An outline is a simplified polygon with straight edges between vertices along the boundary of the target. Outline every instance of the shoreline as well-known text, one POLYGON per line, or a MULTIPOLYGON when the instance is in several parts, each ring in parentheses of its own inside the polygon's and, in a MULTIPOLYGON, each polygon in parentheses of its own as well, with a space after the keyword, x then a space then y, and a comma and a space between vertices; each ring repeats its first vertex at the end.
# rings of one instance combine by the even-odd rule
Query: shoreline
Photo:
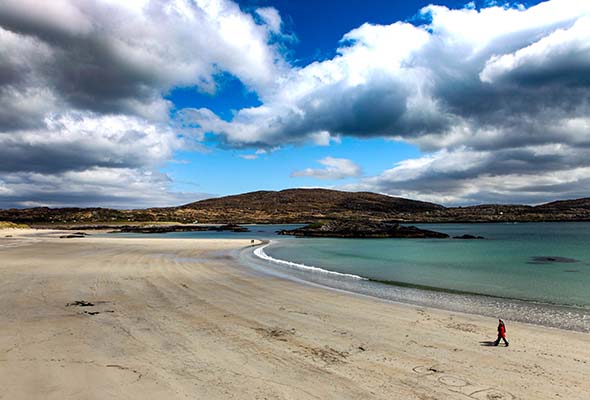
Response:
POLYGON ((253 251, 249 239, 122 239, 92 237, 68 239, 24 235, 24 239, 0 237, 0 389, 0 399, 69 399, 84 398, 157 399, 165 398, 250 399, 388 399, 392 397, 407 399, 443 398, 458 399, 552 399, 556 397, 584 400, 590 389, 590 334, 561 330, 507 321, 510 348, 488 346, 495 337, 496 319, 381 300, 270 276, 240 264, 238 255, 253 251), (4 246, 19 241, 19 246, 4 246))
MULTIPOLYGON (((245 267, 250 268, 262 274, 281 278, 301 285, 313 287, 344 294, 349 296, 363 298, 382 303, 401 307, 412 308, 419 307, 434 312, 449 313, 449 314, 462 316, 466 318, 475 318, 494 319, 497 317, 474 312, 462 311, 428 305, 421 305, 402 300, 395 300, 383 297, 379 297, 373 294, 366 294, 359 291, 355 291, 348 289, 344 289, 329 285, 308 280, 277 271, 272 271, 266 270, 267 266, 263 267, 253 267, 250 265, 244 265, 245 267)), ((568 329, 557 326, 545 325, 538 323, 514 320, 510 322, 530 327, 534 329, 547 329, 558 332, 559 331, 578 334, 588 334, 589 332, 580 330, 568 329)), ((364 281, 380 283, 366 278, 360 278, 364 281)), ((429 292, 425 289, 416 289, 422 292, 429 292)), ((491 297, 484 295, 475 295, 481 297, 491 297)), ((240 251, 249 251, 245 248, 240 251)))
MULTIPOLYGON (((262 272, 272 275, 306 284, 316 284, 327 289, 334 289, 353 294, 360 294, 373 298, 397 303, 431 308, 444 311, 464 313, 470 315, 495 318, 500 316, 513 321, 544 327, 586 333, 590 333, 590 312, 587 308, 547 302, 449 290, 442 288, 434 288, 400 284, 396 282, 384 282, 358 275, 336 272, 312 265, 306 265, 290 261, 273 258, 264 252, 265 248, 280 240, 255 238, 260 242, 252 251, 260 263, 264 264, 262 272)), ((14 239, 25 238, 37 241, 46 238, 56 238, 72 232, 67 230, 41 229, 32 228, 26 229, 12 229, 0 229, 0 239, 9 233, 14 239)), ((87 238, 119 238, 110 235, 111 230, 87 231, 87 238)), ((121 236, 124 240, 133 239, 196 240, 193 238, 153 237, 141 235, 129 237, 121 236)), ((261 269, 253 265, 252 257, 245 258, 241 256, 239 262, 256 270, 261 269)), ((246 240, 238 238, 204 238, 199 240, 246 240)))
MULTIPOLYGON (((327 288, 342 290, 349 293, 366 295, 375 298, 393 301, 397 303, 422 306, 447 311, 457 312, 486 317, 503 317, 515 321, 540 326, 579 332, 590 333, 590 312, 587 308, 544 302, 474 293, 470 293, 448 290, 441 288, 418 287, 417 285, 405 285, 375 280, 358 275, 340 273, 315 266, 302 264, 269 256, 263 250, 274 243, 270 241, 257 247, 252 253, 267 267, 286 279, 294 277, 303 282, 314 283, 327 288), (283 270, 276 271, 278 265, 282 266, 283 270)), ((245 259, 246 264, 252 261, 245 259)))

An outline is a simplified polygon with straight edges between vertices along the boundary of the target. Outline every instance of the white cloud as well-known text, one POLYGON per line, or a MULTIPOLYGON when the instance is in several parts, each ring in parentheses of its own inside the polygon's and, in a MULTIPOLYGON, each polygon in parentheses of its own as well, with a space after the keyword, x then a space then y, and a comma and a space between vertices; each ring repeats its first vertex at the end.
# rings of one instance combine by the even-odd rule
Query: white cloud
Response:
POLYGON ((575 198, 588 196, 587 188, 590 183, 590 149, 586 148, 579 149, 559 144, 532 146, 522 149, 509 149, 492 152, 488 151, 475 151, 464 147, 452 151, 442 150, 431 155, 405 160, 376 176, 364 178, 357 183, 340 186, 340 189, 359 191, 371 191, 451 205, 474 204, 485 202, 506 202, 534 204, 562 198, 575 198))
POLYGON ((176 150, 199 150, 201 136, 192 129, 174 129, 169 117, 172 103, 164 98, 172 88, 197 85, 202 91, 214 93, 216 89, 215 75, 224 72, 236 76, 251 90, 262 92, 288 67, 280 52, 282 18, 273 8, 258 9, 258 20, 230 0, 117 1, 113 0, 58 0, 41 3, 33 0, 5 0, 0 3, 0 178, 2 182, 0 204, 61 204, 69 204, 120 205, 170 204, 169 199, 179 200, 182 196, 171 191, 172 183, 165 175, 158 172, 160 166, 172 159, 176 150))
MULTIPOLYGON (((217 134, 224 146, 263 149, 305 142, 327 146, 345 136, 394 138, 415 144, 431 155, 400 164, 378 177, 362 179, 359 184, 376 190, 461 201, 499 198, 522 191, 531 199, 563 193, 574 194, 584 178, 573 181, 588 166, 586 148, 590 148, 590 45, 590 1, 550 0, 531 7, 499 7, 451 9, 440 6, 426 6, 421 13, 429 21, 422 27, 399 21, 388 25, 364 24, 344 35, 334 58, 300 67, 291 67, 281 54, 281 45, 292 39, 282 34, 282 18, 274 8, 258 8, 248 15, 232 0, 173 0, 169 1, 59 0, 42 3, 31 0, 7 0, 0 2, 0 173, 3 194, 22 183, 4 178, 18 176, 28 183, 38 173, 49 186, 52 173, 64 181, 54 185, 63 189, 83 171, 119 171, 125 182, 132 182, 131 174, 150 187, 159 165, 171 159, 176 149, 197 149, 207 133, 217 134), (231 121, 223 120, 207 108, 178 110, 174 121, 168 120, 172 104, 163 97, 175 87, 197 86, 203 91, 215 93, 217 74, 224 72, 236 77, 258 95, 262 105, 238 110, 231 121), (539 176, 549 176, 566 186, 541 180, 539 176), (576 157, 565 157, 554 146, 560 146, 576 157), (526 178, 538 183, 534 190, 523 183, 526 178), (476 182, 483 182, 496 189, 478 189, 476 182), (502 191, 501 182, 514 185, 502 191)), ((329 179, 361 175, 350 160, 325 158, 322 169, 308 169, 293 173, 329 179)), ((50 192, 32 192, 30 201, 39 201, 50 192)), ((251 160, 259 154, 242 154, 251 160)))
MULTIPOLYGON (((583 149, 590 148, 590 2, 573 0, 550 0, 529 8, 523 7, 492 6, 478 10, 471 7, 455 10, 440 6, 425 6, 421 15, 429 21, 423 27, 401 22, 385 25, 364 24, 344 35, 335 58, 289 70, 261 93, 262 106, 239 110, 231 121, 223 121, 208 110, 186 111, 189 118, 204 131, 217 133, 227 144, 237 146, 308 142, 327 145, 333 137, 385 137, 416 144, 427 156, 402 163, 376 177, 363 179, 351 187, 455 203, 475 201, 511 201, 518 198, 527 201, 590 194, 582 178, 572 171, 586 170, 589 154, 583 149), (538 148, 555 150, 553 146, 561 146, 576 156, 569 158, 560 153, 539 155, 538 148), (540 176, 553 176, 565 185, 547 184, 540 176), (571 182, 568 176, 579 177, 571 182), (524 187, 527 178, 531 187, 524 187)), ((309 176, 326 176, 326 170, 312 168, 294 173, 309 176)))
MULTIPOLYGON (((263 105, 239 110, 231 122, 223 121, 206 109, 185 112, 203 131, 217 133, 233 146, 316 141, 320 131, 323 138, 344 135, 363 137, 396 137, 422 145, 430 151, 436 142, 445 143, 448 136, 457 136, 460 126, 464 131, 460 139, 470 141, 479 129, 494 127, 504 139, 511 141, 513 118, 520 120, 519 129, 542 135, 534 121, 537 116, 542 117, 548 111, 570 118, 588 114, 587 103, 572 111, 566 99, 572 95, 568 88, 558 86, 562 82, 574 83, 575 89, 587 94, 589 85, 568 75, 567 68, 583 72, 588 68, 590 33, 587 28, 590 11, 590 3, 567 0, 552 0, 527 9, 496 7, 452 10, 441 6, 427 6, 421 12, 432 20, 428 25, 420 26, 399 22, 388 25, 365 24, 344 35, 336 58, 293 69, 276 77, 272 84, 260 92, 263 105), (520 64, 539 47, 551 52, 535 61, 540 70, 548 65, 567 67, 550 76, 539 76, 532 88, 494 86, 490 80, 518 56, 520 64), (579 56, 574 59, 570 57, 573 52, 579 56)), ((531 68, 523 70, 524 79, 531 68)))
POLYGON ((273 35, 280 33, 280 15, 270 7, 259 11, 266 17, 257 23, 252 15, 242 12, 237 4, 229 0, 176 0, 164 2, 145 0, 125 2, 101 0, 80 1, 64 0, 45 2, 41 8, 39 2, 31 0, 6 0, 0 3, 0 106, 0 131, 33 126, 42 122, 48 113, 57 114, 74 110, 107 113, 131 114, 157 122, 167 121, 172 104, 163 98, 171 88, 196 85, 203 91, 214 93, 216 89, 215 76, 223 72, 234 75, 252 90, 264 91, 287 66, 280 53, 278 44, 270 44, 273 35))
MULTIPOLYGON (((48 2, 40 8, 37 1, 7 0, 0 4, 0 24, 22 37, 22 41, 33 39, 41 41, 50 46, 56 55, 55 64, 66 69, 63 74, 79 73, 78 79, 83 78, 94 80, 107 86, 119 83, 118 79, 128 78, 127 87, 134 94, 155 94, 175 86, 196 85, 207 91, 215 91, 214 75, 222 71, 230 72, 253 89, 260 90, 268 85, 282 65, 282 59, 276 48, 269 44, 270 34, 280 28, 280 16, 270 8, 263 10, 263 25, 257 24, 252 16, 241 11, 237 4, 228 0, 176 0, 165 2, 142 0, 130 2, 108 1, 84 1, 64 0, 48 2)), ((53 80, 50 67, 46 72, 46 78, 53 80)), ((74 89, 98 89, 82 85, 74 89)), ((103 96, 127 93, 108 93, 104 92, 103 96)), ((102 94, 93 92, 87 94, 96 96, 102 94)), ((68 75, 61 78, 77 78, 68 75)))
POLYGON ((309 168, 299 171, 294 171, 291 175, 291 177, 302 177, 306 176, 320 179, 335 180, 353 177, 358 177, 362 175, 362 170, 360 166, 349 159, 341 158, 326 157, 317 161, 326 168, 318 169, 309 168))
POLYGON ((243 154, 237 155, 241 158, 247 160, 254 160, 259 158, 260 156, 272 153, 280 149, 278 148, 280 147, 273 147, 275 148, 263 149, 258 149, 252 154, 253 153, 247 154, 243 154))
POLYGON ((3 178, 5 184, 10 190, 6 193, 2 191, 2 181, 0 181, 0 207, 17 206, 21 207, 44 206, 81 206, 94 207, 100 204, 104 207, 123 208, 138 208, 156 206, 175 206, 211 196, 203 193, 187 193, 170 191, 170 179, 163 174, 147 169, 113 168, 93 167, 85 170, 46 174, 30 172, 21 172, 5 174, 3 178))
POLYGON ((543 75, 551 75, 556 78, 563 79, 563 75, 570 73, 572 79, 578 79, 582 73, 587 75, 590 68, 590 15, 577 20, 571 28, 565 29, 559 29, 527 47, 522 48, 512 53, 499 56, 493 56, 488 59, 484 68, 479 75, 481 80, 491 84, 498 81, 508 80, 510 75, 517 75, 516 79, 524 80, 529 79, 533 84, 543 80, 543 75))
POLYGON ((258 158, 258 155, 256 154, 240 154, 239 157, 246 160, 254 160, 258 158))
POLYGON ((275 8, 271 7, 264 7, 256 9, 256 13, 264 22, 268 28, 271 33, 276 34, 281 34, 282 21, 281 17, 279 13, 275 8))
POLYGON ((183 142, 166 124, 157 125, 133 116, 98 115, 87 112, 72 112, 56 116, 46 115, 43 129, 28 129, 5 133, 0 132, 0 171, 27 171, 54 172, 85 169, 95 166, 106 167, 157 167, 172 157, 174 150, 180 149, 183 142))

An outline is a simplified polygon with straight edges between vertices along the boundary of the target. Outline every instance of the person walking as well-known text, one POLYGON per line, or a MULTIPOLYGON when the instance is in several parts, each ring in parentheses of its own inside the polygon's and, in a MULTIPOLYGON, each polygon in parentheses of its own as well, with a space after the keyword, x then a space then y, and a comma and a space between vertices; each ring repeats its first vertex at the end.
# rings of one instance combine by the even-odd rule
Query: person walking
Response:
POLYGON ((503 320, 499 319, 499 324, 497 329, 498 331, 498 335, 497 339, 494 343, 494 346, 498 346, 500 340, 503 340, 507 348, 509 345, 509 343, 506 338, 506 328, 504 323, 503 320))

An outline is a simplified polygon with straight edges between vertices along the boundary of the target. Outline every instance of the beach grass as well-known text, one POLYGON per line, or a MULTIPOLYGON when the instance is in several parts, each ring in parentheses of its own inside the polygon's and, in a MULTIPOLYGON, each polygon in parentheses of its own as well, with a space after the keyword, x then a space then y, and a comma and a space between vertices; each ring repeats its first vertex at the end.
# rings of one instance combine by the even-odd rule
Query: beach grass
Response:
POLYGON ((11 222, 1 221, 0 222, 0 229, 29 229, 29 226, 25 224, 19 224, 11 222))

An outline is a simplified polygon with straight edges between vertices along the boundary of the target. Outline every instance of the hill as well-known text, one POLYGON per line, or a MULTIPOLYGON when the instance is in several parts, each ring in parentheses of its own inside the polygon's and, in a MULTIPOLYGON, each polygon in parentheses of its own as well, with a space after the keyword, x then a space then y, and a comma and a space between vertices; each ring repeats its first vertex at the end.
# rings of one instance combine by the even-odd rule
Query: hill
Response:
POLYGON ((497 205, 495 204, 448 208, 441 212, 426 216, 417 214, 415 222, 547 222, 570 221, 590 221, 590 198, 581 198, 583 199, 565 200, 552 202, 535 206, 523 205, 497 205))
POLYGON ((590 198, 557 201, 536 206, 522 205, 481 205, 465 207, 446 207, 436 204, 366 192, 346 192, 323 189, 289 189, 281 191, 261 191, 204 200, 176 207, 135 210, 118 210, 102 208, 37 208, 0 210, 0 220, 39 226, 112 224, 117 225, 135 225, 149 222, 204 223, 307 223, 322 220, 341 220, 360 219, 375 221, 424 223, 429 222, 518 222, 541 221, 590 221, 590 198))
POLYGON ((337 219, 364 218, 374 220, 397 218, 406 218, 414 214, 445 210, 444 207, 436 204, 394 197, 368 192, 346 192, 322 189, 290 189, 281 191, 261 191, 226 197, 205 200, 178 207, 177 213, 190 216, 199 221, 208 221, 225 219, 236 222, 258 222, 291 223, 310 222, 322 219, 337 219))

